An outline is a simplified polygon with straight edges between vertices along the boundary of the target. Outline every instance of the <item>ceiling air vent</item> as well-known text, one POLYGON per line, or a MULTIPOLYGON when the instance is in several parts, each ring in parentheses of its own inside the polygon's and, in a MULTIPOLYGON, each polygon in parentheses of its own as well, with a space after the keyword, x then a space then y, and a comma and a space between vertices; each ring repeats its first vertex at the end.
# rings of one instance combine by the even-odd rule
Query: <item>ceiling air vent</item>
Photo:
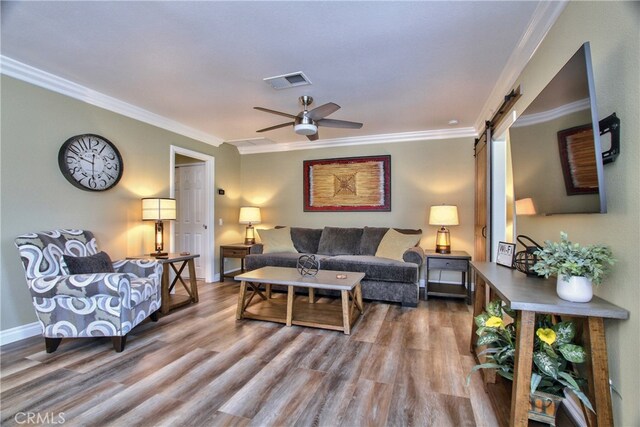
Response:
POLYGON ((263 80, 271 85, 275 89, 279 90, 289 88, 306 85, 310 85, 311 81, 301 71, 299 72, 291 73, 283 75, 265 78, 263 80))

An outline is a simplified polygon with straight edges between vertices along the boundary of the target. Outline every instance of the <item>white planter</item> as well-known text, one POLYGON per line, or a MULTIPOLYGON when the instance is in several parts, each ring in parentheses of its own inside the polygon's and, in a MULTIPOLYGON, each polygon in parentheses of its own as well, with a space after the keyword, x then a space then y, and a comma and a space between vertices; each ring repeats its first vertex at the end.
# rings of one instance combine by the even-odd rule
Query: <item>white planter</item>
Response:
POLYGON ((563 276, 557 276, 557 294, 562 299, 573 302, 590 302, 593 296, 593 290, 592 281, 586 277, 582 276, 572 276, 567 279, 569 280, 564 280, 563 276))

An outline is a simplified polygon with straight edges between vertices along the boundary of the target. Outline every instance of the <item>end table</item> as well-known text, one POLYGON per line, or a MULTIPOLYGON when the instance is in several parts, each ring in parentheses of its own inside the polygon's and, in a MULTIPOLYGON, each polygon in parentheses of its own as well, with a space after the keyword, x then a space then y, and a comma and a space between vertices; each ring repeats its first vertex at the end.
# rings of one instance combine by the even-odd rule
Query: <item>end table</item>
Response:
POLYGON ((241 267, 240 274, 245 273, 245 266, 244 259, 250 252, 252 244, 234 243, 235 244, 221 245, 220 248, 220 282, 223 282, 225 278, 233 278, 235 275, 230 275, 224 273, 224 264, 225 258, 239 258, 241 261, 241 267))
POLYGON ((162 295, 161 308, 161 314, 167 314, 170 310, 180 306, 192 303, 197 303, 199 299, 198 294, 194 260, 201 256, 197 254, 182 255, 178 253, 170 253, 165 257, 158 258, 149 256, 131 257, 127 259, 156 259, 163 267, 163 271, 161 281, 161 291, 162 295), (170 294, 179 280, 189 295, 170 294), (189 274, 189 287, 185 282, 182 274, 187 265, 189 274), (171 267, 176 275, 172 282, 169 281, 170 275, 170 270, 167 265, 171 267))
POLYGON ((470 264, 471 256, 467 253, 463 251, 452 251, 448 254, 444 254, 438 253, 433 250, 425 250, 426 266, 425 291, 425 301, 430 295, 435 296, 444 296, 458 298, 465 298, 468 305, 471 304, 470 264), (430 282, 429 277, 430 270, 458 271, 462 273, 462 279, 460 284, 449 284, 430 282))

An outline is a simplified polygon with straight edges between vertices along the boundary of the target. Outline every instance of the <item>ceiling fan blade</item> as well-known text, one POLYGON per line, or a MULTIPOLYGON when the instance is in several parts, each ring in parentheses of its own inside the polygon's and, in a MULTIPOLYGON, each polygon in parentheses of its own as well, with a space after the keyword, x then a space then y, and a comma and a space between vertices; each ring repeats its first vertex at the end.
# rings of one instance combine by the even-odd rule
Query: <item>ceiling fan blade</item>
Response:
POLYGON ((277 129, 282 128, 287 126, 291 126, 295 124, 295 122, 286 122, 288 123, 284 123, 277 125, 261 129, 256 131, 257 132, 263 132, 277 129))
POLYGON ((311 135, 307 135, 307 137, 310 141, 314 141, 318 139, 319 137, 319 135, 317 131, 316 133, 311 135))
POLYGON ((342 107, 334 103, 327 103, 325 104, 313 109, 308 112, 308 117, 315 121, 322 119, 327 116, 333 113, 342 107))
POLYGON ((319 126, 331 127, 336 128, 358 129, 362 128, 363 124, 361 123, 341 120, 329 119, 322 119, 315 122, 319 126))
POLYGON ((265 112, 282 116, 287 117, 294 119, 296 118, 296 116, 291 114, 277 111, 261 107, 253 107, 254 109, 265 112))

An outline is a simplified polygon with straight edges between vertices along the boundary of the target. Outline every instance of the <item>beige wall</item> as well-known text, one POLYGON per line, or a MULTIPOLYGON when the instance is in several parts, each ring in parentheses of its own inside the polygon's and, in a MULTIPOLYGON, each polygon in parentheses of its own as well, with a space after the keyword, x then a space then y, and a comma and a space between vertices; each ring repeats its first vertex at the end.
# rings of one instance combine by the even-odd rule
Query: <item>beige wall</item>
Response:
POLYGON ((640 100, 640 2, 571 2, 559 18, 520 77, 518 84, 522 84, 523 96, 514 108, 521 113, 584 41, 590 41, 595 79, 598 111, 601 119, 615 111, 621 120, 621 155, 615 163, 604 167, 604 171, 608 196, 608 214, 559 215, 548 217, 518 217, 517 233, 529 235, 541 243, 544 239, 558 240, 561 230, 568 232, 570 239, 584 244, 603 243, 610 245, 618 261, 611 276, 596 290, 596 294, 631 311, 630 319, 626 321, 606 321, 610 375, 616 388, 623 395, 612 394, 616 425, 625 426, 640 425, 640 354, 640 281, 639 276, 640 212, 640 100))
POLYGON ((141 222, 140 197, 169 196, 169 179, 170 145, 175 145, 215 157, 215 186, 227 189, 226 196, 215 195, 215 218, 223 218, 225 225, 215 229, 216 246, 241 239, 237 219, 239 199, 240 157, 235 147, 225 144, 217 148, 28 84, 3 75, 1 101, 1 214, 0 218, 1 272, 0 329, 4 330, 36 321, 17 250, 12 241, 21 233, 62 228, 80 228, 94 231, 100 247, 115 259, 147 252, 153 247, 153 225, 141 222), (61 174, 57 162, 58 149, 67 138, 81 133, 94 133, 104 136, 118 147, 124 162, 124 176, 116 187, 105 192, 92 193, 74 188, 61 174))
POLYGON ((428 209, 430 205, 446 203, 459 205, 460 226, 451 227, 452 249, 466 251, 471 254, 473 250, 473 213, 474 163, 472 138, 430 141, 426 141, 294 151, 289 152, 247 155, 242 156, 242 189, 243 203, 260 206, 263 222, 256 228, 267 228, 277 225, 286 225, 321 228, 325 226, 388 226, 408 228, 422 228, 424 232, 421 245, 425 248, 434 248, 437 227, 428 225, 428 209), (391 155, 391 212, 303 212, 303 160, 378 155, 391 155))

